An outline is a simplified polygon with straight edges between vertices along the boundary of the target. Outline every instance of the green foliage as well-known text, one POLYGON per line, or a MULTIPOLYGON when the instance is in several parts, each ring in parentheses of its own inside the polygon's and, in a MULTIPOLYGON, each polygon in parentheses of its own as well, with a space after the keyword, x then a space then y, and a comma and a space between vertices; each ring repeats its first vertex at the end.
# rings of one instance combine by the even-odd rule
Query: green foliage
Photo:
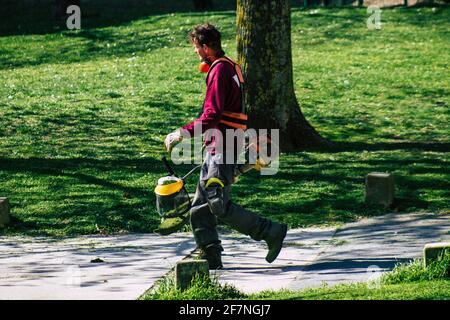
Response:
POLYGON ((245 295, 239 291, 233 286, 229 284, 221 285, 216 276, 201 275, 193 278, 191 285, 188 289, 182 291, 175 288, 175 282, 174 277, 172 274, 171 276, 167 276, 160 280, 152 291, 145 293, 141 299, 146 300, 214 300, 237 299, 245 298, 245 295))
POLYGON ((436 261, 429 262, 426 267, 425 267, 422 259, 417 259, 409 263, 397 265, 392 272, 387 273, 382 276, 382 282, 388 284, 393 284, 410 282, 421 281, 427 281, 441 279, 446 279, 450 278, 450 250, 445 250, 438 258, 436 261))
MULTIPOLYGON (((171 11, 166 3, 163 11, 110 10, 104 14, 87 16, 81 31, 70 31, 32 22, 20 29, 3 27, 7 35, 0 38, 0 195, 10 197, 12 222, 1 234, 60 235, 124 232, 152 232, 159 224, 153 189, 159 177, 167 175, 160 159, 164 154, 163 141, 165 135, 196 117, 204 96, 204 75, 197 72, 198 60, 187 40, 187 31, 194 25, 208 20, 223 30, 224 50, 235 58, 235 12, 231 10, 204 12, 181 11, 181 0, 171 11)), ((290 227, 340 224, 366 216, 387 213, 385 209, 364 205, 364 176, 371 171, 390 171, 396 178, 396 204, 393 210, 404 212, 422 211, 448 213, 450 207, 448 194, 450 177, 448 170, 450 96, 448 78, 450 11, 448 7, 406 9, 382 9, 382 30, 369 31, 366 26, 366 10, 357 8, 292 10, 292 46, 295 90, 306 118, 326 137, 337 144, 333 149, 281 154, 279 173, 273 176, 261 176, 254 172, 245 175, 234 188, 233 197, 240 204, 267 217, 288 223, 290 227)), ((189 191, 194 191, 196 176, 192 175, 187 184, 189 191)), ((49 15, 36 9, 38 20, 44 23, 49 15)), ((186 173, 192 166, 184 165, 175 168, 178 173, 186 173)), ((12 21, 29 21, 14 13, 12 21)))

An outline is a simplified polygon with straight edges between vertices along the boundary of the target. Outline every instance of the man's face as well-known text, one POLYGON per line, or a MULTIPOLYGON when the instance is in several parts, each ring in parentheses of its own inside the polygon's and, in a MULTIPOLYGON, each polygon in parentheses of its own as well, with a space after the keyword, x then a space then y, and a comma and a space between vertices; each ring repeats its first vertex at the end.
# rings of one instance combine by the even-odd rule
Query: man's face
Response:
POLYGON ((208 49, 209 49, 206 45, 202 45, 195 39, 193 43, 194 48, 196 53, 199 57, 200 60, 207 57, 208 55, 208 49))

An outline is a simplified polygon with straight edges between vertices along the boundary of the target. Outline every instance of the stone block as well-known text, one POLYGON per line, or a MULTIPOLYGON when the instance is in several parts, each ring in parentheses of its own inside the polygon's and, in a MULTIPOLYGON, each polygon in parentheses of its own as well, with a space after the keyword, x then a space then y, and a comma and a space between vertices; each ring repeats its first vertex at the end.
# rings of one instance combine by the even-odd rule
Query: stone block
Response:
POLYGON ((393 175, 389 173, 384 173, 372 172, 367 175, 365 181, 365 202, 369 204, 384 205, 382 206, 388 207, 393 204, 395 190, 394 179, 393 175))
POLYGON ((10 218, 9 213, 10 211, 10 207, 8 198, 0 197, 0 227, 2 227, 10 222, 10 218))
POLYGON ((182 260, 177 263, 175 269, 175 276, 176 274, 175 284, 176 288, 182 290, 189 288, 193 279, 199 276, 209 276, 209 265, 207 260, 182 260))
POLYGON ((438 243, 430 243, 425 245, 423 251, 423 256, 424 266, 426 266, 429 262, 437 260, 437 259, 441 253, 442 254, 445 250, 449 250, 447 251, 450 252, 450 242, 442 242, 438 243))

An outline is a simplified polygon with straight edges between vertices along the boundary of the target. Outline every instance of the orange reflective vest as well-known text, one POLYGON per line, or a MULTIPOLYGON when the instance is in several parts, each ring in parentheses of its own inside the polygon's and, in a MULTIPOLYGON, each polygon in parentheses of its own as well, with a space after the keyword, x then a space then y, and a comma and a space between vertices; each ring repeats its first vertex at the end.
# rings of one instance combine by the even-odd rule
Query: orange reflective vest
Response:
POLYGON ((206 82, 208 82, 208 78, 211 71, 219 62, 226 62, 232 65, 235 71, 239 81, 239 85, 241 93, 241 112, 239 113, 227 111, 223 111, 221 119, 222 120, 218 121, 229 128, 247 130, 247 125, 248 117, 246 113, 244 102, 244 78, 243 78, 240 66, 231 59, 227 57, 223 57, 216 60, 211 65, 206 77, 206 82))

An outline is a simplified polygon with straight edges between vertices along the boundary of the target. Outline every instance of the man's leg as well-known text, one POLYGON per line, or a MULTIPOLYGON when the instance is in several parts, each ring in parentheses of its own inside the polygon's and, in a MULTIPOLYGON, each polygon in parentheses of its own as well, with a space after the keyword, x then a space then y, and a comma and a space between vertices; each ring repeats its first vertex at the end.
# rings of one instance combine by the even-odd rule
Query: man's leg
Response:
POLYGON ((223 250, 216 228, 217 226, 217 218, 210 210, 206 197, 205 199, 204 180, 207 176, 208 170, 208 164, 205 160, 200 176, 200 180, 197 187, 190 212, 191 225, 197 246, 201 251, 201 258, 208 260, 210 269, 222 269, 221 254, 223 250))
POLYGON ((191 224, 195 240, 198 247, 203 249, 209 246, 214 245, 220 245, 219 237, 216 229, 217 223, 217 219, 211 212, 207 202, 204 198, 199 189, 201 188, 200 182, 197 186, 196 192, 190 212, 191 216, 191 224))
POLYGON ((269 263, 273 262, 277 257, 282 248, 282 244, 287 232, 287 226, 284 224, 277 223, 265 218, 260 217, 253 213, 236 204, 231 201, 231 183, 234 172, 234 166, 227 164, 220 164, 210 160, 208 170, 208 178, 204 189, 208 198, 208 204, 212 213, 219 219, 241 233, 248 235, 255 240, 264 240, 267 242, 269 249, 266 259, 269 263))
POLYGON ((278 223, 259 216, 245 209, 241 206, 230 201, 228 202, 226 214, 219 219, 229 225, 238 232, 248 235, 253 239, 258 241, 265 240, 268 246, 269 250, 266 256, 266 261, 270 263, 276 259, 282 248, 282 244, 287 232, 287 225, 278 223))

